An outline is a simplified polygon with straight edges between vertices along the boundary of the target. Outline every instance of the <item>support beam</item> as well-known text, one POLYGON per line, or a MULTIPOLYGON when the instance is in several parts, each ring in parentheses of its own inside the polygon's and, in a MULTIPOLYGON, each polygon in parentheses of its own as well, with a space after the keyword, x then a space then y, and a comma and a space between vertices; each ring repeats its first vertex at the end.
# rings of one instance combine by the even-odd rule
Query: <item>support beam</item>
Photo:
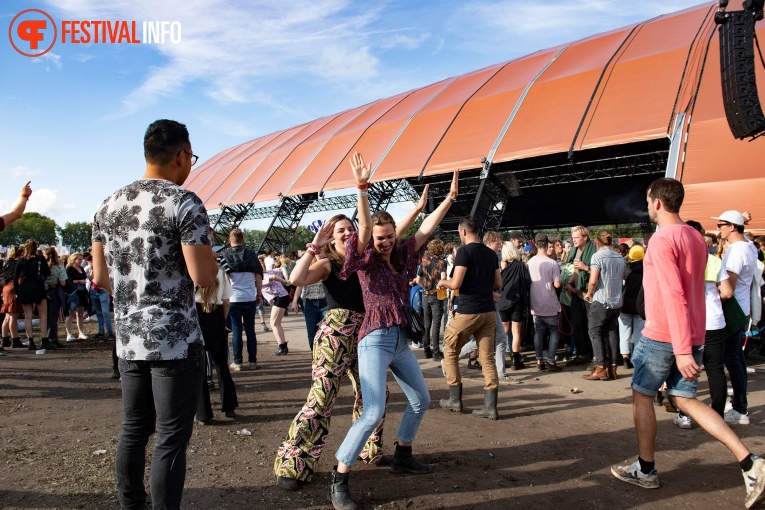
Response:
POLYGON ((284 252, 291 241, 306 211, 313 202, 318 199, 318 193, 314 193, 289 197, 282 197, 277 212, 274 216, 265 236, 257 250, 259 253, 266 248, 272 248, 279 252, 284 252))

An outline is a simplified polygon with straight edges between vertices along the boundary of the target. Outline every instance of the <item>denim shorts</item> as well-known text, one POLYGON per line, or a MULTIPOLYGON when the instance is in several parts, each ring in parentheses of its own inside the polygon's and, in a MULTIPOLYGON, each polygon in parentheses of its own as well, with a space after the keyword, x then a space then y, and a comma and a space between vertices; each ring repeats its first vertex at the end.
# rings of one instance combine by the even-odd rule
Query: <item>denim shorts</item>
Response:
MULTIPOLYGON (((696 398, 698 381, 691 382, 685 379, 680 372, 675 362, 675 357, 671 343, 655 341, 643 336, 634 348, 631 360, 634 365, 634 369, 631 386, 636 392, 649 396, 655 396, 665 381, 667 385, 667 394, 685 398, 696 398)), ((695 361, 700 367, 703 357, 703 346, 693 346, 692 353, 695 361)))

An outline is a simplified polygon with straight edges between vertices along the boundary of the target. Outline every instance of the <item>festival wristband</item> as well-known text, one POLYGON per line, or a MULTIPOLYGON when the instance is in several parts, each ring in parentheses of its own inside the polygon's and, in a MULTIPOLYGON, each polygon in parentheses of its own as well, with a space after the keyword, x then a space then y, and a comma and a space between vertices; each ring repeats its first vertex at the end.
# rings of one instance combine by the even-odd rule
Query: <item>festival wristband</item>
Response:
POLYGON ((357 189, 361 190, 365 190, 369 188, 370 184, 368 183, 365 183, 361 184, 357 184, 357 189))

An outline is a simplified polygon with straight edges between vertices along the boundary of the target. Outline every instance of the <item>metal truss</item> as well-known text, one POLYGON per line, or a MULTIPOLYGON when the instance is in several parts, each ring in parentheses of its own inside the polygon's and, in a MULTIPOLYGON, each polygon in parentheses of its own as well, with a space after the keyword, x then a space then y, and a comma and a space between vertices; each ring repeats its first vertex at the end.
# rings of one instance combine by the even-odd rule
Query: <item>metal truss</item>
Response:
POLYGON ((281 201, 263 240, 257 250, 259 253, 266 248, 272 248, 281 253, 285 252, 295 234, 302 218, 310 206, 316 199, 319 194, 313 194, 301 195, 289 197, 282 197, 281 201))
POLYGON ((253 204, 239 204, 230 206, 223 206, 219 215, 210 215, 210 223, 215 233, 215 245, 226 245, 230 231, 240 225, 253 208, 253 204))

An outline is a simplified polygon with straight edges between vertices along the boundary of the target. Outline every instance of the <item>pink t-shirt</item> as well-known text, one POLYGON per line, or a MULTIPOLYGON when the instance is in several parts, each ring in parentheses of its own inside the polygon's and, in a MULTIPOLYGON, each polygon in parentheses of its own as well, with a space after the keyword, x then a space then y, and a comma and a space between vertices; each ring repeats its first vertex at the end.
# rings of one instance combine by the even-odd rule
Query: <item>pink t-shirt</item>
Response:
POLYGON ((671 343, 675 354, 692 354, 691 347, 703 345, 705 338, 705 285, 704 276, 708 253, 704 238, 694 229, 684 224, 661 227, 651 238, 644 260, 644 276, 643 281, 645 300, 646 320, 642 335, 652 340, 671 343))
POLYGON ((528 267, 531 279, 530 292, 530 310, 533 315, 538 316, 556 316, 560 309, 560 303, 557 296, 554 285, 554 281, 560 281, 560 270, 556 261, 544 256, 537 255, 531 258, 528 263, 528 267))

